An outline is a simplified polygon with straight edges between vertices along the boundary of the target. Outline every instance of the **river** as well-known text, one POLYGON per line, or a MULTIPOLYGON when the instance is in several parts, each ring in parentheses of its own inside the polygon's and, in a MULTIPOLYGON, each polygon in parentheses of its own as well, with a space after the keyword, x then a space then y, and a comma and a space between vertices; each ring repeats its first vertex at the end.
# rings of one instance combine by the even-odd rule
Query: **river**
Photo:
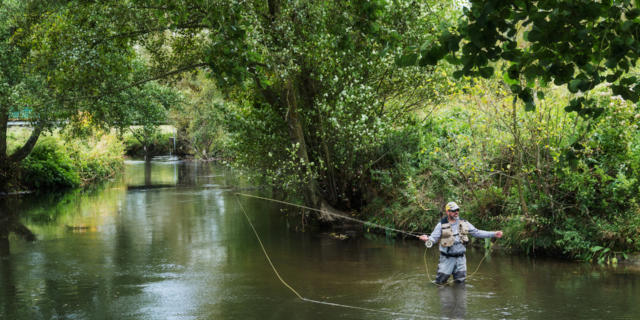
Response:
MULTIPOLYGON (((509 255, 493 249, 481 263, 478 272, 463 286, 436 287, 428 281, 423 260, 425 248, 417 239, 392 239, 370 234, 341 239, 327 231, 303 229, 294 211, 267 201, 237 196, 234 190, 250 187, 243 179, 224 167, 210 163, 170 161, 143 162, 129 161, 123 177, 97 188, 43 196, 24 196, 3 199, 0 211, 17 213, 20 222, 37 234, 38 241, 26 242, 12 234, 0 260, 0 319, 422 319, 462 318, 475 319, 600 319, 637 318, 640 313, 640 271, 624 265, 610 267, 574 262, 509 255), (266 259, 243 212, 248 214, 278 272, 287 283, 302 296, 325 304, 302 301, 278 279, 266 259)), ((470 250, 467 257, 470 274, 485 256, 485 250, 470 250)), ((434 276, 437 263, 436 247, 426 251, 429 272, 434 276)), ((242 192, 267 195, 264 191, 250 190, 242 192)))

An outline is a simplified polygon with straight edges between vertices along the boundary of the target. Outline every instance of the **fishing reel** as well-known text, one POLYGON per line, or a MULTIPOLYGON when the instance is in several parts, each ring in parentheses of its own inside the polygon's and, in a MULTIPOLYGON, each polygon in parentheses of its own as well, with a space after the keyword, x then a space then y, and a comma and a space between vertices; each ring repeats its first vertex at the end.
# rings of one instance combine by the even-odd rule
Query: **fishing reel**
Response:
POLYGON ((431 248, 433 245, 434 244, 432 240, 428 239, 430 240, 425 241, 425 245, 427 248, 431 248))

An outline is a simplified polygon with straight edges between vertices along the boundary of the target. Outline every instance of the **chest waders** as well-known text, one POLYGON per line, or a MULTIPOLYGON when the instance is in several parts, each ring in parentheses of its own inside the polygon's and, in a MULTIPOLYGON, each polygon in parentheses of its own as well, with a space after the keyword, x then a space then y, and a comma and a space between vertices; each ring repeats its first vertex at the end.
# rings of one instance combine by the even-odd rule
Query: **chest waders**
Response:
POLYGON ((448 253, 451 248, 455 244, 459 246, 465 246, 469 241, 468 233, 469 231, 468 223, 462 219, 458 219, 458 233, 453 233, 452 225, 445 216, 441 221, 441 233, 440 244, 447 252, 440 251, 440 262, 438 268, 438 272, 435 279, 436 284, 444 284, 452 273, 455 282, 463 282, 466 278, 466 259, 463 252, 461 253, 452 254, 448 253), (459 236, 460 242, 455 242, 455 236, 459 236))

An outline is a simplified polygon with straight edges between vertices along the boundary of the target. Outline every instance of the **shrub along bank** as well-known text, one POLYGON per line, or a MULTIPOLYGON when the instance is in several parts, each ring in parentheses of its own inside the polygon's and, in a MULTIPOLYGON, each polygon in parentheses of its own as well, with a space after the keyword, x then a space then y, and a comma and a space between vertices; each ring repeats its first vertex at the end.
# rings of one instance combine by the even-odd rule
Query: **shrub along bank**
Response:
MULTIPOLYGON (((22 163, 11 182, 12 190, 26 190, 43 191, 84 186, 111 178, 123 169, 124 146, 115 134, 96 133, 88 136, 75 137, 62 133, 55 133, 48 136, 41 137, 31 153, 22 163)), ((10 145, 17 145, 21 139, 26 139, 24 129, 13 130, 9 136, 10 145)))
POLYGON ((638 199, 640 188, 640 109, 635 105, 603 93, 594 94, 601 112, 598 117, 585 118, 564 110, 569 98, 563 90, 546 90, 547 98, 538 100, 536 111, 525 112, 522 105, 513 105, 512 98, 498 82, 476 81, 469 83, 459 95, 439 112, 423 121, 416 121, 386 140, 384 158, 370 168, 370 179, 364 183, 369 191, 364 212, 372 222, 406 229, 430 232, 441 216, 443 203, 454 200, 462 206, 462 216, 484 229, 503 229, 506 233, 500 244, 530 254, 546 254, 613 264, 631 252, 640 251, 640 206, 638 199))

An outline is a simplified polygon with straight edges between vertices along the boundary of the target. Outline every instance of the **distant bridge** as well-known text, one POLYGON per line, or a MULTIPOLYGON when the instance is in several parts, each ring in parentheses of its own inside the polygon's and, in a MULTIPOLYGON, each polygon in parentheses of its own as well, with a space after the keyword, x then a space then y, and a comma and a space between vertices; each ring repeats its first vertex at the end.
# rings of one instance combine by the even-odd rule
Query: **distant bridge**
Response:
POLYGON ((16 126, 21 127, 27 127, 32 126, 32 125, 30 121, 8 121, 8 127, 16 126))

